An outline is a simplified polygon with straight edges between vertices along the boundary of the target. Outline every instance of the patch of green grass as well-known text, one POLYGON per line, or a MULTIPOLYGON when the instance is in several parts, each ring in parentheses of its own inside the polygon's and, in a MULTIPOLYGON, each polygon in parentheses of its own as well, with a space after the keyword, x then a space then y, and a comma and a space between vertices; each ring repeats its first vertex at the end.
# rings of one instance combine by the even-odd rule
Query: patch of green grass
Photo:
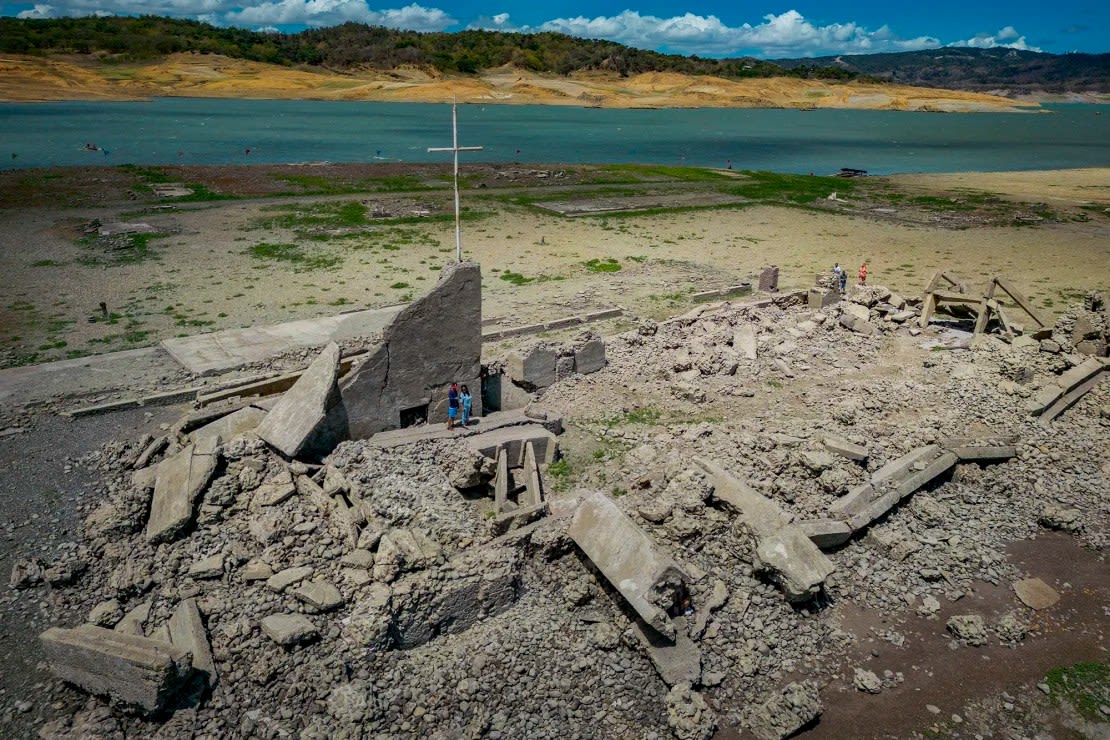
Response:
MULTIPOLYGON (((730 175, 709 168, 655 165, 630 164, 609 165, 602 171, 619 182, 637 182, 645 180, 656 180, 663 179, 687 182, 692 181, 718 181, 731 179, 730 175)), ((598 180, 605 181, 604 174, 598 180)))
POLYGON ((590 272, 599 273, 611 273, 620 271, 622 267, 616 259, 612 258, 599 259, 595 258, 589 260, 584 263, 586 267, 590 272))
POLYGON ((1074 665, 1055 668, 1047 673, 1046 680, 1054 701, 1066 700, 1084 717, 1093 721, 1105 721, 1105 717, 1101 715, 1100 706, 1110 706, 1110 665, 1103 663, 1079 663, 1074 665))
POLYGON ((324 269, 333 269, 341 263, 341 258, 332 255, 306 254, 298 245, 287 243, 275 243, 263 242, 248 248, 247 253, 256 258, 271 261, 286 262, 293 265, 294 272, 301 272, 324 269))
POLYGON ((833 190, 841 194, 852 193, 859 185, 851 179, 758 171, 744 171, 745 178, 740 180, 736 184, 725 189, 727 192, 756 201, 800 205, 808 204, 827 197, 833 190))
POLYGON ((629 260, 638 263, 643 263, 647 261, 648 257, 644 255, 636 255, 628 257, 629 260))
POLYGON ((520 273, 517 273, 510 270, 506 270, 499 275, 499 279, 506 281, 518 286, 525 285, 534 282, 536 278, 527 277, 520 273))
POLYGON ((395 282, 389 286, 393 289, 398 289, 396 290, 405 289, 411 287, 408 282, 395 282))

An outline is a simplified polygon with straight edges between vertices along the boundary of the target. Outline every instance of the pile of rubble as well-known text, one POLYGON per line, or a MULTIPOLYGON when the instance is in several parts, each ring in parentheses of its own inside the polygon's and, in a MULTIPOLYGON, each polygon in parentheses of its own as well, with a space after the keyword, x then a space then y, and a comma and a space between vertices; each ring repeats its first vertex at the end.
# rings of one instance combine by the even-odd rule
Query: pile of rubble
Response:
MULTIPOLYGON (((845 302, 785 295, 750 305, 708 304, 670 322, 650 323, 604 342, 588 334, 565 348, 530 344, 492 368, 508 378, 518 410, 491 414, 458 433, 423 425, 341 443, 322 455, 314 442, 334 417, 338 347, 327 348, 290 391, 218 418, 194 414, 161 437, 111 445, 87 463, 103 471, 103 493, 78 546, 44 547, 16 566, 13 587, 49 589, 54 626, 41 637, 56 674, 104 700, 42 728, 44 737, 153 732, 181 735, 521 737, 570 736, 709 738, 719 727, 741 727, 759 738, 784 738, 820 717, 819 678, 852 638, 840 628, 829 601, 933 616, 978 580, 1019 583, 1023 576, 1001 550, 1047 526, 1070 531, 1091 547, 1110 542, 1108 433, 1110 410, 1104 359, 984 336, 957 352, 929 352, 912 303, 877 287, 852 291, 845 302), (1035 403, 1053 412, 1053 425, 1037 424, 1035 403), (579 488, 560 490, 569 467, 579 488)), ((1020 644, 1028 615, 1018 609, 994 623, 969 613, 947 624, 956 644, 1020 644)), ((856 677, 860 691, 882 691, 884 680, 861 668, 856 677)))

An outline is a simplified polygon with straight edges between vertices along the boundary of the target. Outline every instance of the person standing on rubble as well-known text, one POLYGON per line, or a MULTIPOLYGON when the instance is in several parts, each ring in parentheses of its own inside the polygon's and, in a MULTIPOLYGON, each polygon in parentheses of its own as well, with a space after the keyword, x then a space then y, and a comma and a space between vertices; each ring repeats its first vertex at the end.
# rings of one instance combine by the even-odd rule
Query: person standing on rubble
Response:
POLYGON ((842 268, 837 261, 832 269, 834 277, 834 287, 839 287, 841 284, 846 271, 842 268))
POLYGON ((452 383, 448 392, 448 416, 447 429, 452 430, 455 426, 455 421, 458 416, 460 405, 459 392, 457 383, 452 383))
POLYGON ((861 265, 858 276, 859 280, 859 285, 864 286, 866 285, 866 281, 868 274, 868 270, 867 261, 865 260, 861 265))
POLYGON ((472 397, 467 385, 461 385, 461 395, 460 395, 462 415, 462 425, 464 428, 468 426, 472 408, 472 397))

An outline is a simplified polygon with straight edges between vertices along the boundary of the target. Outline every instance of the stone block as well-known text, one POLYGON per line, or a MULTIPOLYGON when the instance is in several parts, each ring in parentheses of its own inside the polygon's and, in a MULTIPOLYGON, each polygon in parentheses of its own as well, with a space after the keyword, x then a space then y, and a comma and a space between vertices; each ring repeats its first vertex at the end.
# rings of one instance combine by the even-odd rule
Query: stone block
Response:
POLYGON ((39 637, 52 672, 59 678, 75 685, 88 692, 151 712, 163 710, 193 672, 188 653, 168 643, 88 625, 82 625, 74 629, 50 628, 39 637))
POLYGON ((1016 446, 1007 443, 1003 440, 993 439, 950 438, 939 442, 943 448, 955 454, 960 462, 994 462, 1007 460, 1017 456, 1016 446))
POLYGON ((868 452, 866 448, 836 437, 827 436, 822 439, 822 444, 829 452, 854 461, 865 461, 868 456, 868 452))
POLYGON ((259 437, 288 457, 329 452, 345 433, 329 429, 328 419, 330 410, 341 402, 337 381, 340 353, 339 345, 330 343, 262 420, 256 430, 259 437))
POLYGON ((1039 578, 1031 578, 1015 582, 1013 587, 1018 598, 1027 606, 1035 610, 1046 609, 1059 601, 1060 597, 1058 592, 1039 578))
POLYGON ((747 729, 756 740, 781 740, 792 737, 804 727, 819 717, 823 709, 817 683, 813 681, 791 682, 780 690, 773 691, 770 697, 753 710, 747 729))
POLYGON ((314 613, 320 613, 333 610, 343 605, 345 601, 335 585, 325 581, 314 581, 310 582, 304 582, 290 589, 289 593, 308 607, 314 613))
POLYGON ((508 374, 514 383, 528 390, 542 389, 552 385, 555 381, 556 351, 544 345, 535 345, 529 348, 510 353, 505 360, 505 366, 508 374))
POLYGON ((309 566, 299 566, 285 569, 273 575, 267 579, 266 585, 270 590, 280 593, 289 587, 302 581, 313 573, 313 567, 309 566))
POLYGON ((521 592, 521 564, 519 551, 513 547, 488 547, 470 551, 439 567, 432 579, 421 573, 411 575, 394 584, 392 592, 393 621, 388 630, 396 647, 406 649, 422 645, 443 634, 454 634, 466 630, 481 620, 504 612, 516 602, 521 592))
POLYGON ((261 625, 263 632, 278 644, 287 647, 311 641, 319 635, 318 629, 306 616, 299 614, 276 614, 262 618, 261 625))
POLYGON ((838 303, 841 301, 841 295, 838 290, 830 288, 823 288, 815 287, 808 290, 808 306, 810 310, 819 310, 838 303))
POLYGON ((535 445, 529 440, 525 445, 525 450, 523 470, 526 491, 524 505, 533 506, 539 504, 543 501, 542 484, 535 451, 535 445))
POLYGON ((168 627, 172 644, 177 647, 192 654, 192 668, 202 674, 210 688, 218 684, 218 674, 204 623, 195 599, 189 598, 179 603, 168 623, 168 627))
POLYGON ((733 348, 741 354, 745 359, 752 360, 757 359, 757 343, 755 327, 751 324, 742 324, 735 332, 733 338, 733 348))
POLYGON ((154 543, 165 542, 174 539, 194 521, 196 501, 207 485, 217 466, 219 437, 202 439, 198 444, 188 446, 175 455, 159 463, 145 535, 147 540, 154 543))
POLYGON ((648 625, 672 643, 676 638, 676 629, 661 604, 673 604, 676 596, 690 579, 669 553, 656 543, 608 497, 596 492, 587 492, 583 496, 567 533, 571 538, 648 625))
POLYGON ((504 447, 499 447, 496 453, 496 461, 497 465, 494 485, 495 499, 495 513, 500 514, 505 511, 508 498, 509 481, 508 464, 508 455, 504 447))
POLYGON ((852 530, 846 522, 833 519, 822 519, 818 520, 808 520, 797 523, 799 527, 813 543, 822 550, 834 548, 848 541, 852 534, 852 530))
POLYGON ((590 374, 598 371, 605 367, 606 363, 605 346, 604 341, 599 338, 594 338, 586 342, 576 349, 574 357, 575 365, 575 371, 580 374, 590 374))
POLYGON ((770 266, 762 270, 759 276, 758 285, 759 290, 765 292, 775 292, 778 290, 779 270, 778 266, 770 266))

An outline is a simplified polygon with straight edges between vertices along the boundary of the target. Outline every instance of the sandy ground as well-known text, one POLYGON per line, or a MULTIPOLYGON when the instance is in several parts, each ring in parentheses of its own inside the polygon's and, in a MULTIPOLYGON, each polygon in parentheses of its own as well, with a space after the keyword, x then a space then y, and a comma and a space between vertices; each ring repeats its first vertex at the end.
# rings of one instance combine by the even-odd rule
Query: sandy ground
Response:
MULTIPOLYGON (((151 345, 166 337, 324 315, 403 302, 429 289, 455 252, 450 191, 425 168, 416 173, 439 189, 417 192, 246 199, 185 204, 146 195, 132 201, 119 169, 60 173, 6 173, 0 180, 0 272, 0 367, 151 345), (149 258, 119 264, 120 253, 101 241, 84 244, 84 230, 94 221, 145 224, 164 235, 149 241, 149 258), (336 222, 290 224, 290 220, 353 203, 395 220, 346 227, 336 222), (26 189, 62 187, 50 197, 26 189), (262 254, 274 244, 285 260, 262 254)), ((902 176, 879 180, 878 185, 941 200, 983 191, 1004 195, 1014 215, 1050 206, 1053 219, 1022 226, 950 222, 928 210, 874 209, 866 204, 825 202, 826 211, 761 205, 570 218, 513 201, 524 193, 536 194, 543 170, 510 172, 490 166, 485 180, 464 192, 464 204, 474 216, 463 223, 463 254, 481 263, 486 277, 484 314, 487 324, 512 326, 615 306, 624 307, 629 317, 671 315, 692 304, 689 293, 750 280, 764 265, 780 265, 782 288, 809 287, 817 273, 840 261, 852 274, 867 259, 873 284, 883 284, 907 296, 919 296, 935 270, 951 270, 977 285, 1000 273, 1012 279, 1040 309, 1054 314, 1086 290, 1110 290, 1110 170, 902 176), (589 260, 615 260, 618 272, 596 272, 589 260)), ((190 179, 208 175, 226 191, 265 193, 251 184, 266 173, 260 168, 191 168, 190 179)), ((589 172, 578 171, 543 195, 590 203, 589 172)))
POLYGON ((987 94, 855 81, 846 83, 788 78, 736 80, 669 73, 645 73, 624 78, 614 73, 578 73, 568 76, 542 75, 510 67, 488 70, 476 75, 446 75, 413 67, 387 71, 360 70, 339 74, 317 68, 296 69, 213 55, 178 53, 153 62, 103 65, 88 56, 75 55, 53 58, 0 55, 0 100, 13 101, 134 99, 158 96, 218 97, 224 98, 356 100, 423 102, 479 102, 485 104, 532 104, 627 108, 684 107, 731 107, 848 108, 963 112, 1024 110, 1038 107, 1037 102, 1016 100, 987 94))

